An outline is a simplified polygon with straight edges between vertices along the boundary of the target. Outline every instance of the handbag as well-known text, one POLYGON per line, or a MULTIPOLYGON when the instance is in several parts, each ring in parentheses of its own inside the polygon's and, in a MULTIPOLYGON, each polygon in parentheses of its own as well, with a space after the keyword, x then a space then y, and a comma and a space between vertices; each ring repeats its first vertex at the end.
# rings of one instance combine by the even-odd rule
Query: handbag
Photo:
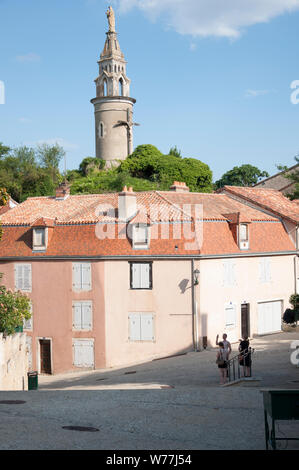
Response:
POLYGON ((225 362, 222 357, 222 353, 220 351, 220 357, 216 359, 216 364, 219 365, 224 365, 225 363, 225 362))

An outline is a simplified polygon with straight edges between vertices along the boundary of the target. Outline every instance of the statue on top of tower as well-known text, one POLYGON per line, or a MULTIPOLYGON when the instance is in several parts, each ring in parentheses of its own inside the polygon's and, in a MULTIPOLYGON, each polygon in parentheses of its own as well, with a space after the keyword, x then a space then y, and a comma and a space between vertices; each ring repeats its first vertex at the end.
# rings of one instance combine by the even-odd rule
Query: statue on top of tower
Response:
POLYGON ((106 13, 108 20, 109 28, 109 32, 115 32, 115 14, 113 9, 110 5, 106 13))

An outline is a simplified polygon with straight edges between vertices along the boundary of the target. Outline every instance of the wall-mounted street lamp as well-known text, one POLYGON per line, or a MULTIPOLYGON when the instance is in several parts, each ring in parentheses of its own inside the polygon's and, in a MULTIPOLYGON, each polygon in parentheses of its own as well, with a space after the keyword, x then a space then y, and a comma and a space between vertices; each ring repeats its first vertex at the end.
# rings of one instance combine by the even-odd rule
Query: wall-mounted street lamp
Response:
POLYGON ((197 269, 195 269, 193 273, 194 275, 194 285, 198 285, 199 283, 199 277, 200 271, 197 269))

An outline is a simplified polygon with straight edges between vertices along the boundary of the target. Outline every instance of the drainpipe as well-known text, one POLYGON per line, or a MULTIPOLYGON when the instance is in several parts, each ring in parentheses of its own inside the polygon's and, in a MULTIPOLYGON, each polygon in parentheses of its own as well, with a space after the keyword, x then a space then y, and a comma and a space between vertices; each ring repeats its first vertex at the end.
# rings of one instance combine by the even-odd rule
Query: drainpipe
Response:
POLYGON ((192 259, 191 262, 191 275, 192 295, 192 304, 193 334, 193 341, 194 351, 198 352, 199 350, 199 341, 198 320, 198 311, 196 299, 196 293, 194 281, 194 259, 192 259))

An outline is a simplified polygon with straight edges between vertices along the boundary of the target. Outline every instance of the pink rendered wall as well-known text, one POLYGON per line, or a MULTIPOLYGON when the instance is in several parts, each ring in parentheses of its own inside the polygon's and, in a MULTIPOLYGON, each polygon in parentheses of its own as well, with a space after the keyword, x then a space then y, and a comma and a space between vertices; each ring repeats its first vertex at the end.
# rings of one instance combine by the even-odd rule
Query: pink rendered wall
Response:
MULTIPOLYGON (((34 370, 38 370, 38 338, 52 338, 52 372, 55 374, 76 369, 73 365, 72 339, 79 338, 93 338, 95 347, 95 368, 105 368, 105 344, 104 267, 102 262, 92 262, 92 291, 72 292, 72 261, 35 261, 31 263, 32 269, 32 292, 28 293, 33 305, 33 332, 26 331, 27 335, 32 337, 32 365, 34 370), (77 300, 93 301, 93 331, 72 331, 72 302, 77 300)), ((3 284, 14 290, 14 262, 1 262, 0 267, 0 272, 4 273, 3 284)))

